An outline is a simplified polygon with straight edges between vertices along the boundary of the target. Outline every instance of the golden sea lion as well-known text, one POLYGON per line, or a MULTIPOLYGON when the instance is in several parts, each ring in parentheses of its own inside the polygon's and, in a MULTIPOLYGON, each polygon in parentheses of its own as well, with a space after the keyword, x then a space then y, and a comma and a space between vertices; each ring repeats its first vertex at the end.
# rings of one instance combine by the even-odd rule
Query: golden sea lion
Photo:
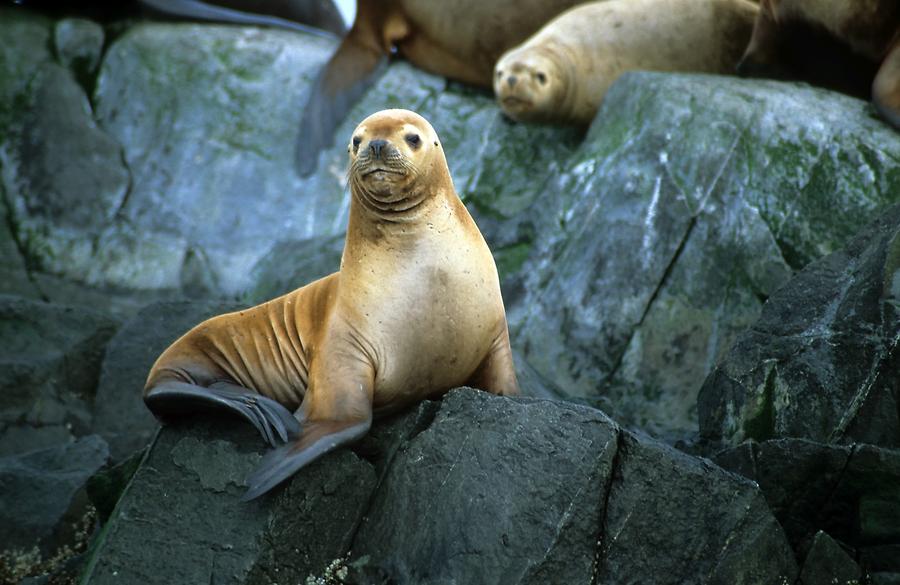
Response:
POLYGON ((781 79, 800 80, 867 99, 871 97, 877 110, 895 127, 900 128, 900 3, 896 0, 763 0, 752 37, 737 71, 743 75, 781 79))
POLYGON ((511 119, 533 122, 556 122, 585 125, 592 121, 608 88, 623 72, 633 70, 733 73, 752 31, 759 6, 747 0, 610 0, 590 3, 570 9, 552 20, 526 42, 503 55, 495 66, 494 91, 501 108, 511 119))
POLYGON ((143 400, 157 416, 183 412, 194 403, 223 406, 249 419, 273 446, 279 438, 287 443, 270 452, 248 481, 247 499, 259 496, 323 453, 363 436, 370 428, 372 417, 442 393, 465 384, 497 394, 510 395, 518 391, 496 267, 488 246, 454 189, 442 147, 433 128, 423 117, 405 110, 384 110, 363 120, 351 138, 349 179, 352 199, 340 271, 254 308, 215 317, 198 325, 166 349, 149 372, 143 400))
POLYGON ((331 143, 334 130, 353 104, 372 83, 390 55, 395 54, 432 73, 470 84, 490 89, 494 64, 503 52, 523 41, 547 21, 564 10, 580 2, 573 0, 359 0, 354 24, 315 82, 302 113, 297 151, 297 167, 301 175, 308 175, 315 169, 320 151, 331 143))

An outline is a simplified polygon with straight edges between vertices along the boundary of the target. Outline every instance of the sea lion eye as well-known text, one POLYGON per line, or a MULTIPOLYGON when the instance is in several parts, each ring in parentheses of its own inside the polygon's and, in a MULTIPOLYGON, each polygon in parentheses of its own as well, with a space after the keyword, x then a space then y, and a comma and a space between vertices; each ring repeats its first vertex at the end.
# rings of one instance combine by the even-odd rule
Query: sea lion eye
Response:
POLYGON ((541 72, 536 73, 536 77, 538 81, 542 85, 546 83, 547 79, 545 74, 541 72))
POLYGON ((497 72, 496 77, 499 79, 503 77, 503 73, 502 70, 497 70, 497 72))
POLYGON ((406 134, 405 138, 408 144, 413 148, 417 148, 420 144, 420 139, 419 135, 410 133, 412 134, 406 134))
POLYGON ((361 137, 357 136, 356 136, 352 138, 353 151, 355 152, 357 151, 361 143, 361 137))

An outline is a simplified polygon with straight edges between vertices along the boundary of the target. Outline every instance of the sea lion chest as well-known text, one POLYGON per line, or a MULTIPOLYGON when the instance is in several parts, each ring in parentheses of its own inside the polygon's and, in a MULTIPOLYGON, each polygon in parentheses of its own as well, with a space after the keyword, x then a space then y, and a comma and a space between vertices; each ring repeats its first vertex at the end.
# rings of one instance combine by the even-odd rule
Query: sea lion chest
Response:
POLYGON ((376 246, 364 246, 345 255, 341 270, 340 314, 352 315, 358 346, 366 348, 375 370, 374 408, 399 406, 441 393, 466 381, 485 357, 501 326, 505 325, 497 275, 490 252, 480 235, 453 228, 439 230, 432 226, 413 241, 394 246, 383 242, 376 246))

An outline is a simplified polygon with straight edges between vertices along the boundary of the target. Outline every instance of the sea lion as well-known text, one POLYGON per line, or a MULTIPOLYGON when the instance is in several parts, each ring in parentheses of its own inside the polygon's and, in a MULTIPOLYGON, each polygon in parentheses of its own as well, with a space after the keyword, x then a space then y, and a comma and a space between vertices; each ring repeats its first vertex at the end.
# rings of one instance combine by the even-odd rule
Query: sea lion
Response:
POLYGON ((592 121, 608 88, 623 72, 631 70, 680 71, 732 74, 751 34, 758 6, 748 0, 609 0, 585 4, 571 9, 553 19, 524 43, 504 54, 496 64, 493 83, 496 97, 505 114, 514 120, 533 122, 556 122, 587 126, 592 121))
POLYGON ((140 4, 154 11, 182 18, 261 26, 270 26, 319 35, 326 31, 331 38, 342 36, 347 31, 343 20, 332 0, 217 0, 206 2, 198 0, 139 0, 140 4))
POLYGON ((162 419, 199 405, 220 406, 233 410, 253 423, 269 443, 288 441, 267 454, 250 479, 246 500, 259 496, 326 451, 359 438, 368 431, 373 417, 443 393, 456 386, 467 385, 505 396, 518 392, 504 309, 494 260, 478 228, 455 192, 441 144, 432 126, 418 114, 405 110, 386 110, 369 116, 354 130, 349 148, 351 204, 345 246, 339 271, 271 301, 243 311, 217 316, 196 326, 165 350, 149 372, 143 398, 150 409, 162 419))
POLYGON ((900 3, 896 0, 762 0, 761 9, 755 24, 752 37, 737 71, 742 75, 804 81, 866 99, 871 97, 877 110, 895 127, 900 128, 900 3))
POLYGON ((331 144, 336 126, 345 116, 353 104, 373 82, 391 55, 395 54, 432 73, 490 90, 494 63, 502 53, 523 41, 551 18, 577 3, 581 0, 358 0, 355 21, 350 31, 320 73, 303 108, 296 151, 298 172, 305 176, 314 172, 320 151, 331 144))

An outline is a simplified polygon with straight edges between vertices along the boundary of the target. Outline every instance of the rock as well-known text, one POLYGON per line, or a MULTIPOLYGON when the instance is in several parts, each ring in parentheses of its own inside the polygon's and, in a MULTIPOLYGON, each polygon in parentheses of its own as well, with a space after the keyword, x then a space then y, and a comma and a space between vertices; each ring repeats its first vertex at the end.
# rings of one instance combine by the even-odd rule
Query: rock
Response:
POLYGON ((57 22, 54 29, 54 43, 57 56, 61 64, 74 72, 82 80, 82 84, 96 73, 102 54, 105 37, 103 29, 98 23, 82 18, 66 18, 57 22))
POLYGON ((255 303, 261 303, 292 291, 302 286, 339 270, 345 239, 343 235, 338 235, 299 241, 281 241, 254 267, 252 279, 256 284, 247 296, 255 303))
POLYGON ((808 262, 845 244, 848 238, 900 194, 897 167, 900 139, 892 130, 872 117, 865 102, 797 84, 691 75, 629 73, 614 83, 584 142, 544 190, 540 205, 528 211, 535 235, 532 253, 523 266, 525 292, 509 310, 513 341, 536 371, 568 396, 604 406, 618 420, 670 439, 695 433, 697 417, 695 402, 698 385, 743 330, 757 319, 763 302, 808 262))
POLYGON ((829 445, 802 439, 774 439, 748 448, 747 444, 721 452, 714 457, 715 462, 725 468, 742 474, 758 483, 775 517, 784 529, 795 550, 806 551, 815 547, 814 537, 821 531, 852 548, 865 572, 900 572, 897 549, 900 544, 900 469, 900 451, 869 445, 829 445))
POLYGON ((825 532, 819 531, 814 538, 812 546, 806 558, 800 577, 801 585, 860 585, 862 578, 862 573, 859 567, 851 557, 831 538, 825 532))
POLYGON ((768 300, 758 322, 741 336, 705 382, 698 397, 701 435, 734 445, 747 438, 802 437, 821 442, 850 443, 856 441, 893 447, 900 446, 900 347, 900 205, 888 209, 845 248, 809 265, 768 300))
POLYGON ((209 301, 205 302, 171 301, 151 304, 144 308, 122 327, 111 341, 103 363, 96 392, 94 429, 108 441, 113 460, 118 462, 147 445, 159 424, 144 404, 141 396, 149 372, 158 357, 169 345, 195 325, 212 316, 244 308, 234 303, 209 301))
POLYGON ((4 397, 0 411, 0 455, 8 455, 70 441, 74 437, 90 434, 92 422, 91 408, 106 344, 115 332, 118 323, 103 314, 72 307, 59 306, 17 297, 0 295, 0 361, 0 394, 4 397))
POLYGON ((784 537, 754 485, 712 465, 623 431, 597 410, 568 404, 522 398, 510 400, 465 388, 450 393, 438 407, 427 402, 399 416, 377 422, 370 435, 352 450, 341 449, 308 466, 274 493, 249 503, 239 502, 245 476, 257 463, 264 446, 250 426, 223 419, 164 428, 119 504, 85 574, 85 583, 130 582, 302 583, 307 578, 341 575, 359 583, 409 583, 486 582, 504 583, 591 582, 591 578, 677 584, 701 575, 704 583, 768 583, 795 578, 798 572, 784 537))
POLYGON ((258 462, 264 446, 253 428, 230 419, 196 419, 188 426, 164 428, 110 520, 103 542, 97 547, 85 570, 83 583, 95 584, 128 582, 155 583, 196 582, 225 584, 283 582, 291 570, 303 574, 318 571, 334 558, 328 548, 352 535, 376 479, 370 466, 345 449, 315 463, 276 496, 247 503, 239 501, 245 487, 244 478, 258 462), (170 515, 163 510, 178 510, 170 515))
POLYGON ((106 463, 108 456, 107 446, 101 438, 94 434, 71 442, 48 448, 0 458, 0 520, 5 529, 0 540, 0 550, 7 551, 14 549, 27 550, 37 543, 41 544, 44 552, 52 552, 63 543, 53 541, 54 532, 61 530, 60 523, 72 505, 77 492, 82 489, 89 478, 106 463))

